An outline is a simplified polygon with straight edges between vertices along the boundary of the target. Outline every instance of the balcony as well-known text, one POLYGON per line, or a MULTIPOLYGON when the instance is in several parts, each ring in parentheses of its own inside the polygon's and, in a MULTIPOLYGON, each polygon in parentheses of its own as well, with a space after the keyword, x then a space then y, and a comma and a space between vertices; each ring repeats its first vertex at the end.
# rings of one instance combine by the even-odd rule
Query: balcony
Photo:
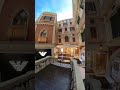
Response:
POLYGON ((63 26, 66 27, 69 25, 67 23, 63 23, 63 26))
POLYGON ((11 26, 8 31, 7 33, 8 37, 9 40, 14 41, 19 41, 17 40, 21 41, 25 41, 27 38, 27 33, 28 33, 26 25, 25 26, 21 25, 14 25, 16 26, 11 26))
POLYGON ((39 39, 38 37, 38 42, 41 43, 47 43, 47 37, 40 37, 39 39))

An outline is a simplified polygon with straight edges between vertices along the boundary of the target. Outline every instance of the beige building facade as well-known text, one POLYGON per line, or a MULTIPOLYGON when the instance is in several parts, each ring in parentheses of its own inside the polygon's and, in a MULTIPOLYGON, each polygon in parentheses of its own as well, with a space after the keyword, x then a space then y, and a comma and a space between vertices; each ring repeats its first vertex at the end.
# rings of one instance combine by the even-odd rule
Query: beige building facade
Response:
MULTIPOLYGON (((120 57, 119 59, 120 53, 120 25, 119 27, 120 19, 120 1, 118 0, 85 0, 87 1, 81 0, 73 0, 73 18, 74 16, 76 26, 75 27, 78 31, 82 32, 83 29, 81 28, 85 27, 85 50, 87 51, 86 54, 85 60, 86 64, 86 76, 91 77, 97 77, 106 79, 110 86, 107 87, 112 87, 112 90, 119 90, 120 88, 120 81, 119 83, 120 77, 120 61, 119 63, 120 57), (84 6, 85 4, 85 8, 84 6)), ((103 81, 99 81, 102 83, 103 83, 103 81)), ((81 43, 80 45, 82 45, 81 43)), ((80 34, 81 36, 81 33, 80 34)))
POLYGON ((79 60, 80 59, 83 52, 85 56, 85 0, 72 0, 72 5, 73 3, 72 7, 73 5, 73 15, 75 28, 78 33, 79 37, 79 39, 78 37, 79 42, 78 46, 80 54, 79 56, 79 60))
POLYGON ((60 53, 68 54, 73 57, 78 57, 79 53, 78 47, 79 41, 78 39, 79 37, 78 33, 75 28, 74 23, 74 19, 70 18, 72 19, 68 19, 62 20, 57 22, 57 26, 56 37, 57 47, 56 45, 57 51, 60 55, 60 53))

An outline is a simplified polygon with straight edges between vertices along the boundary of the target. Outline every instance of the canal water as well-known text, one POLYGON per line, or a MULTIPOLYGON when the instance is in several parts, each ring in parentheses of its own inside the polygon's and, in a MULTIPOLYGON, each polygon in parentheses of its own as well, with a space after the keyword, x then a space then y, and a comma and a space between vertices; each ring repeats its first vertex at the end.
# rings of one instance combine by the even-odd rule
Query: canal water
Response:
POLYGON ((50 64, 51 65, 49 65, 38 73, 36 76, 35 90, 70 90, 71 78, 71 70, 70 68, 66 68, 50 64))

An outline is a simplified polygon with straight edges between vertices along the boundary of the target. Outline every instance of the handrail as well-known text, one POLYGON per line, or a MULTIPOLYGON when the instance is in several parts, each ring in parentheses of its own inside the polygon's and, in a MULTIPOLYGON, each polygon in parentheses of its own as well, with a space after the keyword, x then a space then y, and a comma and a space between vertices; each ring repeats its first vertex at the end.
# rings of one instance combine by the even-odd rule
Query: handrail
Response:
POLYGON ((25 74, 22 75, 14 78, 7 81, 3 82, 0 83, 0 90, 17 90, 28 89, 29 87, 29 90, 33 90, 34 88, 34 83, 35 77, 34 79, 35 73, 34 75, 34 70, 32 71, 30 71, 25 74))
POLYGON ((35 78, 35 73, 37 73, 48 65, 57 61, 57 58, 53 58, 50 56, 48 56, 44 58, 39 60, 35 61, 35 72, 34 70, 30 71, 29 71, 26 73, 20 76, 14 78, 7 81, 1 82, 0 85, 0 90, 27 90, 25 89, 30 90, 34 90, 34 86, 35 82, 34 84, 35 78))
POLYGON ((71 62, 71 67, 72 75, 72 79, 71 88, 74 90, 85 90, 85 88, 82 78, 80 74, 80 69, 78 65, 76 60, 72 59, 71 62))
POLYGON ((40 71, 53 62, 54 63, 57 59, 56 58, 52 58, 52 56, 47 56, 47 57, 40 59, 36 61, 35 62, 35 73, 38 73, 40 71))

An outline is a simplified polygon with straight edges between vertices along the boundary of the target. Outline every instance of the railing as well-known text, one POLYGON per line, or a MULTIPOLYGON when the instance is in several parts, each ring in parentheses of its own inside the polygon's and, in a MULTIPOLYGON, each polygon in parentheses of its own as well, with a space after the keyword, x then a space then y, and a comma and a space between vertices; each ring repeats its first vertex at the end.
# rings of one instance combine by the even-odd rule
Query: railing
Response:
POLYGON ((35 73, 37 73, 43 69, 48 65, 57 61, 57 58, 53 58, 50 56, 48 56, 44 58, 39 60, 35 61, 35 73))
POLYGON ((71 60, 71 65, 72 77, 71 86, 71 90, 85 90, 85 87, 82 79, 80 74, 80 70, 76 60, 71 60))
POLYGON ((35 71, 30 71, 25 74, 14 78, 7 81, 3 82, 0 83, 0 90, 34 90, 35 89, 35 85, 34 87, 35 84, 34 82, 35 80, 35 73, 37 73, 41 70, 43 69, 48 65, 55 62, 57 59, 58 58, 52 58, 51 56, 47 56, 49 57, 46 57, 42 59, 35 61, 35 71))
POLYGON ((25 74, 12 79, 4 82, 0 83, 0 90, 34 90, 34 86, 35 76, 34 71, 30 71, 25 74))

